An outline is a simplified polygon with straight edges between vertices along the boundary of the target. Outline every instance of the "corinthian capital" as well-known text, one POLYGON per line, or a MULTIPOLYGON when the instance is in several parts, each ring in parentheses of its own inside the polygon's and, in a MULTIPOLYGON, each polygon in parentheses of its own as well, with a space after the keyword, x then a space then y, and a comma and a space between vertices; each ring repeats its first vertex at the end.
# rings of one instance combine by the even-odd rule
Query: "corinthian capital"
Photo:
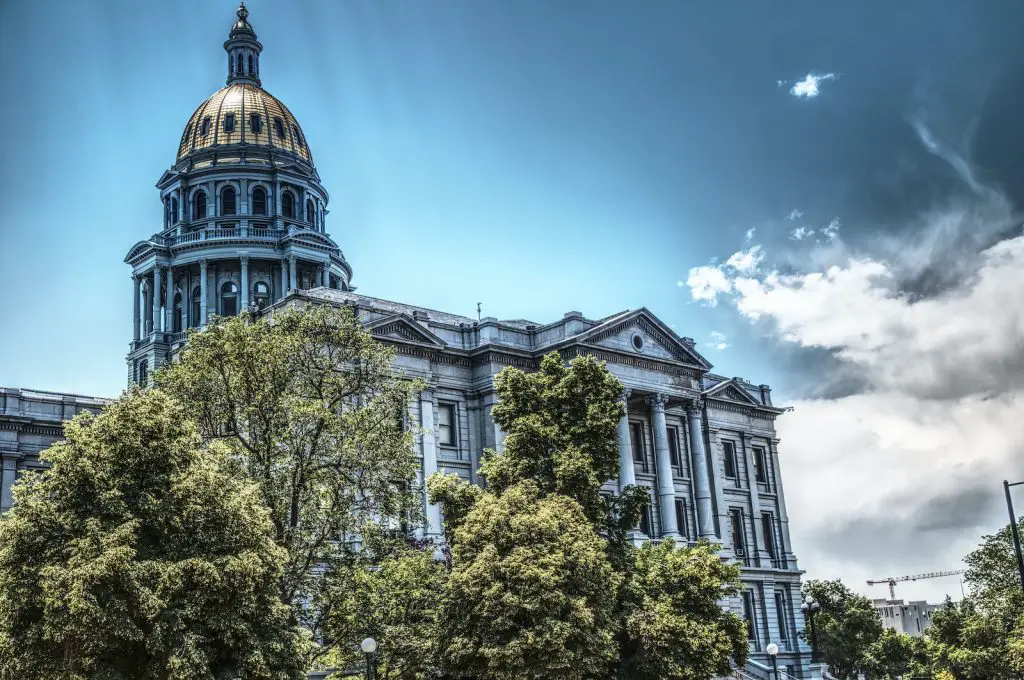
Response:
POLYGON ((686 411, 691 417, 700 415, 703 407, 703 400, 700 398, 695 398, 686 403, 686 411))
POLYGON ((668 396, 664 394, 656 393, 648 396, 648 401, 651 408, 656 411, 663 411, 668 403, 668 396))

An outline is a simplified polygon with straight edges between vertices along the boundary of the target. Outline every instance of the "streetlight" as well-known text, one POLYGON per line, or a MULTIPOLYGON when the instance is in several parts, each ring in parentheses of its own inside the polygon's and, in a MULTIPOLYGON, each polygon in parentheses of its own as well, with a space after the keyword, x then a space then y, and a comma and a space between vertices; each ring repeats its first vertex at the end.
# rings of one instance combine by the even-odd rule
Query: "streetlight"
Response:
POLYGON ((771 658, 774 680, 779 680, 777 661, 777 656, 780 651, 778 645, 774 643, 767 644, 766 651, 771 658))
POLYGON ((377 649, 377 641, 370 636, 362 641, 360 646, 366 657, 366 680, 374 680, 373 656, 377 649))
POLYGON ((817 638, 814 621, 815 615, 820 609, 820 605, 811 595, 807 595, 801 608, 809 622, 811 635, 811 645, 812 649, 811 662, 816 663, 820 662, 817 645, 817 638))
POLYGON ((1009 512, 1011 533, 1013 544, 1018 566, 1022 589, 1024 589, 1024 558, 1022 558, 1022 553, 1019 533, 1017 525, 1017 519, 1014 512, 1010 492, 1010 487, 1024 484, 1024 482, 1017 482, 1012 484, 1005 480, 1003 482, 1008 511, 1009 512))

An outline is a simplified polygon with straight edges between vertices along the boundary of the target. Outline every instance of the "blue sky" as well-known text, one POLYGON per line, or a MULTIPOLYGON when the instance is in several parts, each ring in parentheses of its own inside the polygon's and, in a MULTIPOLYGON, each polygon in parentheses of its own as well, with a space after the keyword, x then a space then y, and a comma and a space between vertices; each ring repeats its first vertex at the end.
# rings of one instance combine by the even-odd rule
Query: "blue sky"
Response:
MULTIPOLYGON (((741 1, 719 3, 497 0, 282 2, 252 0, 250 19, 263 45, 263 86, 286 103, 302 125, 331 200, 327 228, 346 253, 360 292, 471 316, 481 301, 484 315, 550 321, 573 309, 595 317, 645 305, 682 335, 695 338, 718 372, 770 383, 799 408, 780 422, 793 505, 815 509, 816 483, 843 461, 864 461, 842 476, 860 480, 852 501, 800 529, 808 563, 824 575, 873 576, 948 568, 980 534, 1001 522, 988 482, 1024 472, 1001 422, 1020 411, 1020 342, 975 357, 937 356, 924 338, 960 336, 942 324, 965 315, 928 311, 952 298, 975 300, 973 283, 989 274, 989 249, 1013 243, 1023 188, 1022 7, 1008 0, 968 3, 929 0, 847 3, 741 1), (917 468, 952 448, 974 476, 913 482, 917 468), (929 364, 933 383, 889 379, 905 366, 929 364), (971 399, 994 392, 1008 410, 982 413, 971 399), (882 467, 905 470, 904 486, 876 483, 882 467), (943 509, 959 508, 965 519, 932 526, 943 509), (954 428, 926 447, 891 443, 930 441, 937 423, 954 428), (976 362, 971 379, 946 370, 960 360, 976 362), (830 284, 815 296, 808 281, 830 284), (869 549, 887 535, 890 548, 869 549)), ((131 245, 160 229, 161 209, 154 183, 172 162, 183 126, 196 106, 225 82, 223 48, 236 5, 225 1, 108 2, 0 4, 0 124, 5 132, 0 164, 0 384, 114 397, 126 384, 132 289, 123 257, 131 245)), ((969 306, 973 327, 1006 323, 984 298, 969 306)), ((991 341, 966 338, 957 347, 988 347, 991 341)), ((1002 279, 992 290, 1006 296, 1013 289, 1002 279)))

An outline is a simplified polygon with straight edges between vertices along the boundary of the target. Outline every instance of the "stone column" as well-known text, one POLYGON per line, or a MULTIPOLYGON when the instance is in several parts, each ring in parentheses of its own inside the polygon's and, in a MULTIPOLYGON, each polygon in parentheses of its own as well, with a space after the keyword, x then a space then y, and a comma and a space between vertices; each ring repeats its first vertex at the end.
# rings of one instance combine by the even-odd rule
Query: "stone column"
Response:
MULTIPOLYGON (((274 215, 274 223, 279 228, 283 227, 282 207, 281 198, 282 190, 280 181, 275 181, 274 186, 274 200, 275 204, 274 215)), ((268 125, 270 125, 272 121, 268 121, 268 125)), ((268 133, 272 134, 272 129, 268 133)))
POLYGON ((769 446, 769 456, 771 460, 778 505, 779 533, 779 544, 778 549, 781 556, 785 557, 787 568, 796 569, 796 559, 792 550, 792 546, 789 534, 788 517, 784 495, 778 452, 779 439, 771 439, 769 446))
POLYGON ((665 413, 665 407, 668 399, 666 395, 660 394, 650 396, 650 402, 657 470, 659 511, 661 518, 661 538, 680 538, 675 511, 675 492, 665 413))
POLYGON ((752 554, 755 558, 755 566, 761 566, 770 565, 770 556, 767 551, 767 545, 761 522, 761 514, 759 490, 756 479, 755 462, 755 454, 753 450, 752 439, 751 435, 743 434, 742 439, 742 452, 746 469, 747 481, 749 486, 751 502, 751 510, 753 529, 753 536, 755 544, 752 554))
POLYGON ((139 276, 133 274, 132 278, 133 284, 133 338, 136 342, 140 340, 141 336, 141 309, 142 303, 140 298, 142 293, 141 288, 141 281, 139 276))
POLYGON ((289 290, 295 290, 298 288, 297 279, 297 259, 295 255, 291 255, 288 257, 289 269, 289 284, 290 282, 289 290))
POLYGON ((439 506, 428 503, 426 483, 430 476, 438 471, 436 441, 435 432, 433 394, 427 390, 420 394, 420 416, 422 432, 421 437, 423 468, 423 490, 427 525, 425 532, 428 537, 443 537, 443 529, 439 506))
POLYGON ((152 331, 154 334, 160 332, 160 301, 161 281, 162 275, 160 267, 154 267, 152 274, 153 287, 152 292, 152 308, 151 312, 152 318, 152 331))
POLYGON ((5 513, 13 506, 12 488, 16 480, 18 454, 5 454, 2 459, 2 478, 0 478, 0 513, 5 513))
POLYGON ((240 277, 241 281, 240 302, 240 311, 244 312, 248 310, 249 290, 248 269, 249 261, 249 257, 241 257, 240 260, 241 272, 240 277))
POLYGON ((174 306, 173 302, 174 296, 174 286, 173 269, 169 265, 166 271, 165 315, 164 313, 164 331, 169 333, 173 331, 173 312, 174 306))
POLYGON ((694 400, 687 408, 689 423, 692 477, 694 486, 699 537, 716 538, 714 522, 708 466, 704 443, 701 404, 699 400, 694 400))
POLYGON ((621 494, 627 486, 636 485, 633 462, 628 413, 628 401, 632 390, 627 389, 622 392, 623 412, 618 425, 618 440, 620 459, 619 488, 621 494))
POLYGON ((321 265, 321 285, 326 288, 329 288, 329 264, 325 263, 321 265))
POLYGON ((208 264, 206 259, 200 260, 200 315, 199 324, 201 328, 205 328, 208 321, 208 264))

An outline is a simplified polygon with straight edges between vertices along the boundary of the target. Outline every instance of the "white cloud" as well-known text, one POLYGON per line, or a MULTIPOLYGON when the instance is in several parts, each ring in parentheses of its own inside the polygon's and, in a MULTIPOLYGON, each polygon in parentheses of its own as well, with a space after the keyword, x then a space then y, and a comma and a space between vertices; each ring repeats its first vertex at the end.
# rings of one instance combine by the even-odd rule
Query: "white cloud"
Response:
POLYGON ((718 295, 731 291, 731 284, 723 270, 717 266, 701 266, 690 269, 686 284, 690 287, 692 299, 696 301, 703 302, 710 306, 716 306, 718 295))
POLYGON ((750 243, 753 239, 756 231, 756 227, 750 227, 745 233, 745 240, 744 238, 745 243, 750 243))
POLYGON ((725 267, 731 268, 741 274, 750 274, 756 271, 764 256, 762 246, 756 245, 744 250, 734 253, 726 260, 725 267))
POLYGON ((786 219, 792 221, 803 217, 804 213, 799 210, 794 208, 787 216, 786 219))
POLYGON ((790 238, 793 240, 800 241, 813 235, 815 231, 804 226, 800 226, 791 231, 790 238))
POLYGON ((712 331, 710 334, 711 340, 705 344, 709 347, 719 351, 727 349, 730 345, 727 341, 727 337, 725 334, 718 331, 712 331))
POLYGON ((835 73, 818 74, 808 73, 803 80, 795 82, 790 90, 790 94, 799 98, 813 98, 818 96, 819 92, 819 86, 822 82, 836 79, 835 73))
POLYGON ((830 241, 834 241, 838 236, 840 226, 840 222, 838 218, 833 218, 830 223, 821 229, 821 233, 830 241))

